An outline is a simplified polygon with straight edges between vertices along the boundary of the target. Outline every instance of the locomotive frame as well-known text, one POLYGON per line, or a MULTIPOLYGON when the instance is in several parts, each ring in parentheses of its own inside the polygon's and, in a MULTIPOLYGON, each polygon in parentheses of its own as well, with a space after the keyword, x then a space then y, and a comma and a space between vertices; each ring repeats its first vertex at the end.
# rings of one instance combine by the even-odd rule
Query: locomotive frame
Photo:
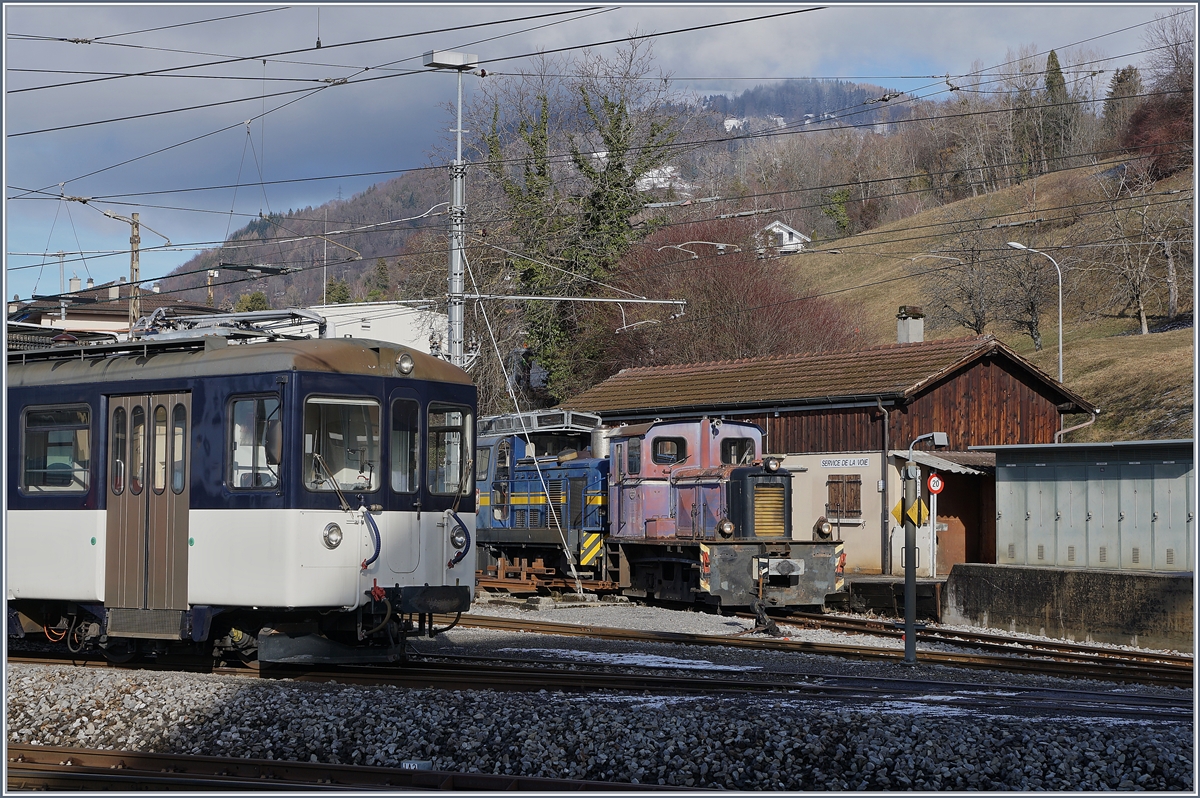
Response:
POLYGON ((141 341, 94 345, 66 344, 8 355, 7 595, 11 628, 16 610, 78 649, 96 645, 113 656, 178 647, 270 661, 360 658, 362 646, 393 659, 407 633, 433 631, 432 613, 465 612, 473 598, 475 493, 472 478, 476 390, 465 372, 438 359, 402 346, 356 339, 288 339, 249 325, 234 315, 217 317, 202 329, 149 330, 141 341))

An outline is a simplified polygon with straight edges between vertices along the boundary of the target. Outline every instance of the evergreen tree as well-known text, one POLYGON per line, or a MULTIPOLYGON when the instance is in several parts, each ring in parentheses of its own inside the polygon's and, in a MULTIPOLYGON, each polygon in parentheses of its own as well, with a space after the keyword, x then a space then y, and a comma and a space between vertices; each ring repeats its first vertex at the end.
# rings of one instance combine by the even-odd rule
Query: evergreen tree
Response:
POLYGON ((1140 71, 1132 65, 1115 70, 1103 105, 1103 121, 1105 133, 1118 141, 1127 127, 1130 117, 1141 101, 1139 96, 1143 92, 1140 71))
POLYGON ((267 310, 270 308, 267 298, 264 292, 260 291, 241 295, 237 301, 233 308, 233 312, 243 312, 267 310))
POLYGON ((351 302, 351 293, 349 284, 343 280, 329 280, 326 289, 326 300, 327 304, 342 304, 351 302))
POLYGON ((1048 172, 1065 166, 1059 159, 1063 156, 1069 154, 1074 115, 1065 81, 1056 52, 1052 49, 1047 57, 1045 73, 1045 102, 1047 106, 1043 117, 1044 123, 1043 141, 1048 172))
POLYGON ((368 281, 367 301, 382 301, 388 299, 391 293, 391 282, 389 268, 383 257, 377 259, 374 271, 368 281))

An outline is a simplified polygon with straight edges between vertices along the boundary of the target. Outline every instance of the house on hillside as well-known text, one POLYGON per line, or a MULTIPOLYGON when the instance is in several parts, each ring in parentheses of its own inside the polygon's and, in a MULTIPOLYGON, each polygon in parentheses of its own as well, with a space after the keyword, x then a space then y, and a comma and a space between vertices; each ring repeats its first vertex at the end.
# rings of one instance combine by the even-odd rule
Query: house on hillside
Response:
MULTIPOLYGON (((83 287, 78 277, 72 277, 68 292, 60 297, 37 299, 27 302, 9 302, 7 310, 7 321, 58 329, 73 333, 82 332, 107 333, 125 335, 129 330, 129 307, 131 296, 130 286, 123 276, 117 281, 96 286, 91 277, 83 287)), ((142 288, 139 292, 140 316, 149 316, 159 308, 168 308, 176 315, 200 315, 214 312, 212 308, 187 302, 172 295, 159 294, 155 283, 151 288, 142 288)))
POLYGON ((775 220, 762 229, 760 233, 766 247, 775 249, 777 254, 784 255, 795 254, 801 252, 806 244, 811 243, 811 238, 778 220, 775 220))
POLYGON ((673 418, 724 418, 755 422, 765 430, 767 450, 786 455, 785 464, 794 470, 793 536, 817 535, 821 521, 827 518, 846 545, 848 573, 901 573, 899 523, 889 514, 901 495, 900 471, 910 444, 918 435, 943 430, 949 437, 948 450, 914 452, 925 473, 938 472, 946 487, 938 498, 937 517, 918 530, 918 574, 943 576, 955 562, 996 562, 994 455, 970 447, 1053 442, 1064 414, 1098 412, 1090 402, 1063 386, 991 335, 891 345, 841 353, 786 355, 683 365, 626 369, 561 406, 599 414, 607 426, 673 418))

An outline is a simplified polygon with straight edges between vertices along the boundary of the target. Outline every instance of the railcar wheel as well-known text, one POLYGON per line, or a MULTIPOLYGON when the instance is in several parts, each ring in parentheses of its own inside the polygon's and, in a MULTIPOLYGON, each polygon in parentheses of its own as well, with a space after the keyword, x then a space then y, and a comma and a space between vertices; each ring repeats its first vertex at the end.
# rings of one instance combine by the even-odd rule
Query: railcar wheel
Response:
POLYGON ((114 664, 124 664, 129 662, 137 656, 138 652, 138 648, 136 642, 123 639, 117 642, 109 641, 102 649, 104 655, 107 661, 114 664))

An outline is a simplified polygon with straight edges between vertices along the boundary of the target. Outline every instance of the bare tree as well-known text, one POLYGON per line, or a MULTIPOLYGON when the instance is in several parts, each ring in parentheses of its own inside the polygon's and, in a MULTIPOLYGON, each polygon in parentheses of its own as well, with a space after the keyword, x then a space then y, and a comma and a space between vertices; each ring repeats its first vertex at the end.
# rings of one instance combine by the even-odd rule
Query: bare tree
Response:
POLYGON ((1004 271, 996 268, 995 247, 1003 245, 994 234, 989 234, 985 225, 986 210, 981 206, 975 208, 968 216, 955 221, 952 226, 953 234, 947 245, 935 252, 912 258, 912 269, 926 270, 934 267, 934 273, 924 280, 927 292, 932 299, 931 320, 934 325, 951 324, 966 328, 978 334, 984 334, 989 324, 996 322, 1004 290, 1001 280, 1004 271))

